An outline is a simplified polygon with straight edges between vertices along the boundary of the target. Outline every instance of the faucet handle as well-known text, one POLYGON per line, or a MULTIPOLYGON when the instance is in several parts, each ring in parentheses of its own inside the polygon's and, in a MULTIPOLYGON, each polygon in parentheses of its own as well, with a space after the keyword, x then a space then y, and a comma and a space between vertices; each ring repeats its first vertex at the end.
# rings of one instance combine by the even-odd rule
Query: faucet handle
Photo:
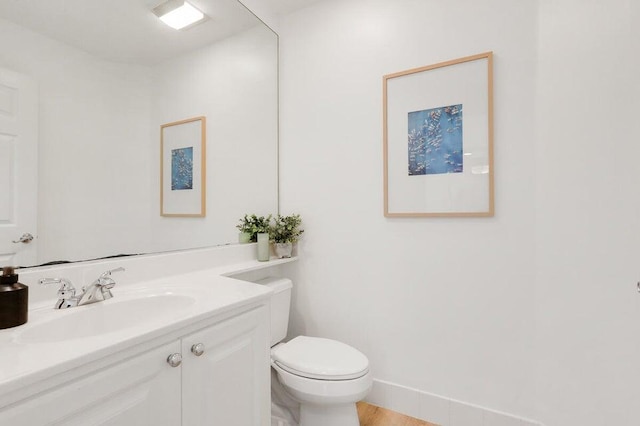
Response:
POLYGON ((58 300, 53 307, 56 309, 60 309, 72 307, 77 306, 77 302, 78 300, 75 296, 76 289, 69 280, 62 278, 44 278, 37 281, 41 285, 61 284, 58 290, 58 300))
POLYGON ((119 267, 114 269, 106 271, 100 275, 100 278, 105 278, 110 277, 112 273, 116 272, 120 272, 125 271, 125 268, 123 267, 119 267))
POLYGON ((68 299, 74 296, 76 289, 69 280, 62 278, 42 278, 37 282, 41 285, 61 284, 58 292, 58 297, 61 299, 68 299))
MULTIPOLYGON (((125 267, 120 267, 110 270, 106 271, 100 275, 98 279, 92 284, 99 285, 104 301, 113 297, 113 296, 110 290, 117 284, 111 277, 112 272, 118 272, 125 271, 125 267)), ((85 290, 83 287, 83 291, 85 290)))
POLYGON ((99 282, 107 289, 113 288, 116 284, 114 280, 110 277, 113 272, 118 272, 125 271, 125 267, 119 267, 114 269, 106 271, 99 276, 98 282, 99 282))

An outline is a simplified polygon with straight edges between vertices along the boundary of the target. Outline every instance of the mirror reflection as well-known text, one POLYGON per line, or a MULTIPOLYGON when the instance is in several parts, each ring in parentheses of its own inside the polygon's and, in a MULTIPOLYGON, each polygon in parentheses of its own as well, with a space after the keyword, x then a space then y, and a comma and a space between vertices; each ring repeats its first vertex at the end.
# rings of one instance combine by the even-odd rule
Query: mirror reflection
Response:
POLYGON ((193 248, 238 242, 236 223, 246 213, 277 213, 278 204, 277 139, 277 36, 236 0, 192 0, 192 4, 208 17, 201 22, 178 31, 162 23, 153 12, 163 1, 147 0, 34 0, 25 2, 0 2, 0 221, 0 265, 34 265, 48 262, 84 260, 114 255, 146 253, 193 248), (198 117, 206 117, 206 217, 167 217, 160 214, 161 125, 198 117), (30 242, 12 242, 29 233, 36 237, 30 242))

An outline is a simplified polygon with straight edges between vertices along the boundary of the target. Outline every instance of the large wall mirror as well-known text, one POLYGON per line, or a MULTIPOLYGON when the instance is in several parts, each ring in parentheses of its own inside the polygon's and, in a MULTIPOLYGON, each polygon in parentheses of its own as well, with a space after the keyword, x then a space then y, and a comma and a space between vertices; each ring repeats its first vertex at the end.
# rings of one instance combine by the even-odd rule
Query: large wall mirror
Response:
MULTIPOLYGON (((236 243, 238 234, 235 226, 244 213, 278 213, 278 37, 237 0, 189 0, 209 18, 185 30, 176 31, 162 23, 152 12, 163 0, 14 0, 0 2, 0 68, 29 77, 37 86, 37 229, 32 243, 0 243, 0 265, 14 263, 26 266, 58 261, 86 260, 115 255, 149 253, 236 243), (161 125, 206 116, 206 217, 169 217, 160 215, 160 147, 161 125), (13 257, 7 254, 17 244, 20 248, 13 257)), ((14 231, 13 235, 0 234, 3 240, 14 239, 28 229, 11 228, 10 219, 0 226, 14 231)))

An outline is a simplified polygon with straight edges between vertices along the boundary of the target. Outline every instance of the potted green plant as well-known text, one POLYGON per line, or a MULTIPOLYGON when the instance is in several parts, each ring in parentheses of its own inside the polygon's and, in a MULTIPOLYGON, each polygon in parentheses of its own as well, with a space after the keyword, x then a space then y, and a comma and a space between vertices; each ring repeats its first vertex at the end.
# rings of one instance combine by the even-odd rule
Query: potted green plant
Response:
POLYGON ((262 233, 269 233, 270 223, 272 216, 268 215, 267 217, 262 216, 258 217, 255 213, 250 215, 246 214, 242 219, 241 217, 239 224, 235 226, 240 232, 239 243, 257 242, 257 234, 262 233))
POLYGON ((289 215, 290 216, 277 215, 269 231, 270 237, 270 241, 274 243, 274 248, 277 258, 286 258, 291 257, 293 246, 293 244, 297 242, 304 231, 304 230, 300 228, 302 221, 299 214, 289 215))

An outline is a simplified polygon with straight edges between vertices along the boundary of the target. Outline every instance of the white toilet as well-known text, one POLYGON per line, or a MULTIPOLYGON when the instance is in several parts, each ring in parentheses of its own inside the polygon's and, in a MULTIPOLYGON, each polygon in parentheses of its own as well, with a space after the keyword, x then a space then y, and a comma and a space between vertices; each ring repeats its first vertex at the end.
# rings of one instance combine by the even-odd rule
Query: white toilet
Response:
POLYGON ((373 386, 367 357, 353 347, 334 340, 314 337, 299 336, 285 343, 280 343, 287 335, 292 283, 290 279, 267 278, 257 282, 268 286, 274 290, 271 301, 271 351, 273 412, 288 413, 289 420, 276 421, 280 416, 274 415, 273 425, 326 426, 358 426, 359 422, 355 403, 365 397, 373 386))

